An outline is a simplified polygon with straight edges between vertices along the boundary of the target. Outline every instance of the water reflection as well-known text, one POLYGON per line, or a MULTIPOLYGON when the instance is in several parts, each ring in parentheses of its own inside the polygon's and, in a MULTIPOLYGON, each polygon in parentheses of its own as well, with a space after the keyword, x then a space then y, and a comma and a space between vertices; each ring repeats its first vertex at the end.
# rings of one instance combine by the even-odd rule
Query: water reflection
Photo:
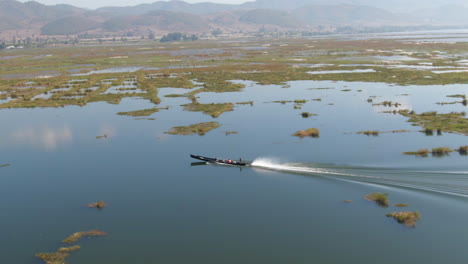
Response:
POLYGON ((46 127, 38 128, 34 127, 21 129, 13 133, 11 137, 13 143, 18 144, 29 145, 41 148, 48 151, 55 151, 60 145, 64 145, 72 142, 73 138, 73 132, 69 127, 65 126, 61 128, 56 128, 46 127))
POLYGON ((111 138, 116 136, 117 135, 117 131, 116 128, 111 125, 107 124, 102 124, 99 129, 97 133, 97 135, 105 135, 106 138, 111 138))

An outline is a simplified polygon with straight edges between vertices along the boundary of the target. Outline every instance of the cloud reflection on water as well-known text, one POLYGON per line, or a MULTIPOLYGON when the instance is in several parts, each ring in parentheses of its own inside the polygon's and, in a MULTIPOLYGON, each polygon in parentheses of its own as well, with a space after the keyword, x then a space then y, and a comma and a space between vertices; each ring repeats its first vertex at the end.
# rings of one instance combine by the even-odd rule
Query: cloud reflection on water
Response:
POLYGON ((45 150, 50 151, 55 151, 60 145, 64 145, 72 142, 73 138, 73 132, 69 127, 65 126, 61 128, 44 127, 40 128, 34 127, 21 129, 12 134, 11 138, 14 143, 17 144, 29 145, 39 147, 45 150))

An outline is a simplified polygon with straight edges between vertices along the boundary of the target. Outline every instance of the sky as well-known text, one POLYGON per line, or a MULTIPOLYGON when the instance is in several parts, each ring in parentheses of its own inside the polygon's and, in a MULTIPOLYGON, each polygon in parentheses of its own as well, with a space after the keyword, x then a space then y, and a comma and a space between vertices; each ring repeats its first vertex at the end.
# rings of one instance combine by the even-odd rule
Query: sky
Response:
MULTIPOLYGON (((160 0, 34 0, 37 2, 48 5, 63 4, 69 4, 78 7, 95 9, 96 8, 106 6, 132 6, 144 3, 152 3, 160 0)), ((239 4, 245 2, 252 1, 254 0, 183 0, 188 3, 207 2, 219 3, 232 4, 239 4)), ((30 0, 19 0, 22 2, 27 2, 30 0)))

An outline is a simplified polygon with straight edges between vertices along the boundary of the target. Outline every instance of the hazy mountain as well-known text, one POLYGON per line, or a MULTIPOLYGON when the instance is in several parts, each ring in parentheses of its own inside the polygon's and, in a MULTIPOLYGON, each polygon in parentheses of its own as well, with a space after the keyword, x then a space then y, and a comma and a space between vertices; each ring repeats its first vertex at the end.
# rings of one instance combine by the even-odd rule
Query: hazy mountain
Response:
POLYGON ((304 6, 293 11, 296 17, 300 18, 308 24, 325 24, 336 25, 353 23, 351 24, 374 23, 393 23, 397 17, 395 14, 385 10, 367 6, 341 5, 319 5, 317 6, 304 6))
POLYGON ((128 7, 106 7, 95 10, 99 12, 107 13, 114 16, 131 15, 139 15, 147 13, 148 11, 161 10, 177 12, 182 12, 194 14, 201 15, 220 12, 229 10, 233 10, 239 8, 239 5, 220 4, 207 2, 203 3, 197 3, 191 4, 183 1, 177 0, 172 0, 167 2, 163 1, 155 2, 151 4, 142 4, 134 6, 128 7))
POLYGON ((410 6, 407 0, 391 0, 387 1, 363 0, 259 0, 239 5, 219 4, 205 2, 193 4, 178 0, 162 1, 130 7, 107 7, 92 11, 67 5, 60 5, 48 6, 33 1, 25 3, 14 0, 0 0, 0 31, 13 30, 25 30, 38 32, 40 28, 43 34, 75 34, 90 31, 101 33, 116 32, 120 34, 126 34, 132 32, 138 34, 150 31, 161 32, 177 31, 182 32, 209 32, 214 29, 221 28, 237 31, 241 30, 255 31, 268 24, 268 28, 285 29, 299 29, 319 25, 341 26, 420 25, 461 25, 468 24, 467 8, 464 4, 464 0, 412 0, 410 6), (402 13, 388 10, 404 10, 402 13))
POLYGON ((343 4, 363 6, 370 6, 385 9, 391 11, 404 12, 421 9, 421 7, 430 8, 437 8, 441 6, 449 4, 466 5, 468 4, 465 0, 389 0, 385 1, 367 0, 257 0, 254 2, 249 2, 244 4, 243 6, 249 8, 265 8, 289 10, 295 9, 303 6, 320 5, 338 5, 343 4))
POLYGON ((210 26, 206 19, 196 15, 180 12, 176 12, 161 10, 154 11, 151 11, 143 15, 133 16, 126 16, 114 17, 104 22, 103 29, 110 31, 118 31, 135 29, 139 27, 153 27, 159 30, 168 31, 188 31, 193 32, 210 31, 210 26))
POLYGON ((72 17, 67 17, 59 19, 47 24, 43 27, 41 29, 43 35, 69 35, 81 33, 81 32, 97 28, 101 26, 101 23, 91 19, 84 17, 74 16, 70 16, 72 17))
POLYGON ((297 19, 295 15, 284 11, 268 9, 255 9, 246 12, 240 16, 239 21, 245 23, 249 23, 265 25, 264 24, 279 26, 282 27, 295 28, 303 26, 305 24, 299 19, 297 19))
POLYGON ((20 29, 32 23, 43 23, 72 15, 82 15, 88 11, 68 5, 63 5, 47 6, 33 1, 24 3, 14 0, 0 0, 0 30, 16 29, 20 29))

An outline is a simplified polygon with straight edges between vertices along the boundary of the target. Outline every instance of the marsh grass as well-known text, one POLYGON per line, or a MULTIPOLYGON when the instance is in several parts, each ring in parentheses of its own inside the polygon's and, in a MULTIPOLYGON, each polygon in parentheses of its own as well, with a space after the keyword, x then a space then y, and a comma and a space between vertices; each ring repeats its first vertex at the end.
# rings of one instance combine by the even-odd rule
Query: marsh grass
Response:
POLYGON ((254 104, 254 102, 252 101, 248 101, 246 102, 238 102, 235 104, 240 105, 248 105, 253 106, 254 104))
POLYGON ((414 155, 423 157, 427 157, 429 155, 430 151, 429 149, 421 149, 415 152, 403 152, 403 154, 408 155, 414 155))
POLYGON ((433 148, 431 152, 433 156, 445 156, 454 151, 455 150, 453 150, 448 147, 439 147, 437 148, 433 148))
POLYGON ((320 132, 319 129, 315 128, 309 128, 309 129, 298 131, 293 134, 293 136, 302 137, 300 138, 309 137, 318 138, 320 136, 320 132))
POLYGON ((68 243, 68 244, 77 242, 79 240, 85 237, 105 236, 108 234, 104 232, 97 230, 91 230, 89 231, 84 231, 75 233, 71 235, 62 241, 64 243, 68 243))
POLYGON ((178 135, 192 135, 196 134, 200 135, 204 135, 210 131, 217 128, 221 126, 218 122, 203 122, 205 123, 192 124, 194 125, 187 126, 183 126, 173 127, 170 131, 166 132, 167 134, 178 135))
POLYGON ((384 207, 388 207, 388 194, 384 193, 373 193, 364 197, 365 199, 369 201, 373 201, 377 203, 379 206, 384 207))
POLYGON ((162 109, 168 109, 166 108, 153 108, 149 109, 146 109, 133 111, 125 112, 119 112, 116 114, 121 115, 131 116, 133 117, 148 116, 152 115, 154 113, 158 112, 162 109))
POLYGON ((457 151, 462 155, 468 155, 468 146, 461 146, 457 151))
POLYGON ((96 201, 98 202, 91 203, 86 206, 90 208, 95 208, 102 209, 106 207, 107 205, 108 204, 104 201, 96 201))
POLYGON ((201 112, 205 114, 209 115, 214 118, 218 117, 222 114, 229 111, 233 111, 235 106, 231 103, 221 103, 217 104, 213 103, 209 104, 201 104, 197 102, 193 103, 184 105, 184 110, 194 112, 201 112))
POLYGON ((302 112, 301 115, 303 118, 308 118, 312 116, 317 116, 317 114, 315 114, 307 112, 302 112))
POLYGON ((465 118, 466 112, 453 112, 444 114, 440 114, 434 111, 430 112, 426 112, 421 114, 417 114, 413 111, 409 112, 400 112, 400 114, 409 118, 408 122, 412 123, 417 126, 423 126, 425 135, 433 135, 436 130, 440 135, 442 132, 453 133, 457 133, 465 135, 468 135, 468 119, 465 118))
POLYGON ((356 133, 359 134, 363 134, 369 136, 377 136, 382 132, 378 131, 360 131, 356 133))
POLYGON ((403 224, 409 227, 415 227, 418 220, 419 221, 421 217, 421 215, 419 212, 415 211, 416 212, 398 212, 390 213, 385 216, 389 217, 393 217, 398 223, 403 224))
POLYGON ((68 247, 64 247, 60 248, 57 252, 51 253, 40 253, 36 254, 36 257, 42 260, 47 264, 64 264, 65 262, 66 257, 68 257, 70 253, 79 250, 81 247, 77 245, 76 246, 68 247))

